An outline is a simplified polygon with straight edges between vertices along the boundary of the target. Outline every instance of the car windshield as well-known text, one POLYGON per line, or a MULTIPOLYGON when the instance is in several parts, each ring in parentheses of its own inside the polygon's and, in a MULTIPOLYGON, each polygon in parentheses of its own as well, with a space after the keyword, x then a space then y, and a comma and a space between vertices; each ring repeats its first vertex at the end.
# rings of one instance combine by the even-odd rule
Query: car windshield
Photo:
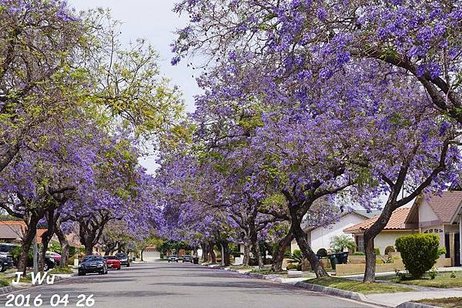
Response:
POLYGON ((9 252, 16 246, 14 245, 10 245, 0 244, 0 252, 9 252))
POLYGON ((116 257, 121 258, 126 258, 127 257, 126 254, 122 253, 119 253, 115 255, 116 257))
POLYGON ((102 258, 98 256, 86 256, 85 258, 84 256, 83 262, 92 261, 102 261, 102 258))
POLYGON ((114 256, 113 256, 104 256, 105 259, 113 260, 118 258, 114 256))

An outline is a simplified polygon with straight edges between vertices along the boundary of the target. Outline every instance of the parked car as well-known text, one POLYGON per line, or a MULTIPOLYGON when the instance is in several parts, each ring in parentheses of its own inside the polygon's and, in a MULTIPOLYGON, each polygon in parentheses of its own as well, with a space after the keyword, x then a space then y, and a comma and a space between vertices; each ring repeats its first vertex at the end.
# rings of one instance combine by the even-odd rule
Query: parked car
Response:
POLYGON ((108 268, 111 268, 119 270, 121 269, 121 261, 115 256, 104 256, 103 258, 106 260, 108 268))
MULTIPOLYGON (((48 271, 50 269, 54 269, 52 268, 56 267, 56 263, 54 259, 54 258, 47 256, 45 257, 44 270, 44 271, 48 271)), ((28 260, 28 266, 32 267, 33 265, 33 260, 29 259, 28 260)))
POLYGON ((60 254, 55 252, 47 251, 46 253, 46 257, 52 258, 59 267, 61 260, 61 258, 62 258, 60 254))
POLYGON ((11 261, 10 262, 6 256, 0 256, 0 272, 4 272, 5 271, 9 268, 13 267, 13 263, 11 261))
MULTIPOLYGON (((0 243, 0 258, 6 258, 6 262, 7 263, 3 262, 3 267, 0 271, 3 271, 7 269, 17 265, 18 260, 13 259, 12 250, 16 248, 20 248, 21 246, 17 244, 7 243, 0 243)), ((48 271, 50 269, 54 268, 56 265, 55 259, 48 255, 45 256, 44 271, 48 271)), ((28 268, 33 266, 33 260, 32 256, 29 256, 27 260, 27 264, 28 268)))
POLYGON ((176 255, 172 255, 167 258, 169 259, 167 259, 169 263, 172 262, 178 262, 179 260, 178 256, 176 255))
POLYGON ((128 255, 124 253, 117 253, 116 252, 115 257, 120 260, 121 264, 122 265, 126 265, 128 268, 130 265, 130 261, 128 255))
POLYGON ((16 247, 20 247, 20 245, 8 243, 0 243, 0 258, 2 259, 0 271, 1 272, 5 271, 5 270, 14 266, 14 261, 11 252, 11 250, 15 248, 16 247))
POLYGON ((183 255, 182 261, 183 263, 188 262, 193 263, 193 259, 191 255, 185 255, 184 257, 183 255))
POLYGON ((78 271, 78 276, 85 275, 88 273, 92 273, 107 274, 108 272, 108 267, 106 261, 103 257, 99 256, 89 255, 83 258, 79 266, 78 271))

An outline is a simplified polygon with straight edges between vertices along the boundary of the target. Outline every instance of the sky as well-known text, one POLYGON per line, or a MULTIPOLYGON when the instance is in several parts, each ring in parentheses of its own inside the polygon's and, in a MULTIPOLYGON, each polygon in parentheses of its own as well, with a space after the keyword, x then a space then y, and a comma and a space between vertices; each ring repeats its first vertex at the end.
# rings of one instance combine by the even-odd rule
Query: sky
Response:
MULTIPOLYGON (((160 66, 161 74, 170 79, 172 85, 176 85, 181 89, 186 106, 186 111, 190 112, 194 110, 194 96, 201 93, 197 85, 194 75, 194 71, 186 66, 186 62, 181 62, 174 67, 170 63, 172 56, 170 45, 175 39, 174 31, 185 26, 187 22, 186 16, 181 17, 171 11, 176 1, 172 0, 68 0, 68 3, 71 7, 75 7, 78 11, 101 7, 110 9, 113 18, 122 22, 121 31, 121 37, 122 43, 128 45, 130 41, 134 41, 138 38, 142 38, 148 41, 158 52, 160 56, 160 66)), ((144 157, 139 160, 140 164, 146 168, 149 173, 154 173, 156 168, 155 162, 156 158, 154 155, 144 157)))
POLYGON ((162 75, 170 79, 172 84, 179 86, 182 92, 188 111, 194 111, 193 96, 200 93, 196 83, 193 70, 187 67, 185 62, 181 62, 176 66, 172 66, 170 63, 172 56, 170 49, 170 45, 175 39, 174 31, 186 25, 187 21, 186 16, 179 16, 171 10, 176 0, 68 0, 68 4, 78 10, 84 10, 101 7, 110 9, 113 18, 122 22, 121 33, 122 42, 128 45, 129 41, 134 41, 138 38, 146 39, 160 53, 160 67, 162 75))

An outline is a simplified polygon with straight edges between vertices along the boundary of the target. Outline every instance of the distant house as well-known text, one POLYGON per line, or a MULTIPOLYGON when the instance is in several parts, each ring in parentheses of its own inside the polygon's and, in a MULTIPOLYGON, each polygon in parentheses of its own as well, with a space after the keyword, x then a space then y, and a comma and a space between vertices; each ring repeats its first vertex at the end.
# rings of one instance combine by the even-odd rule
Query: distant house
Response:
MULTIPOLYGON (((399 208, 393 212, 387 225, 376 237, 374 243, 374 247, 379 249, 380 254, 384 254, 385 250, 387 246, 395 246, 395 241, 398 237, 418 232, 417 224, 408 222, 407 219, 412 208, 399 208)), ((364 251, 364 232, 374 224, 380 215, 377 215, 362 222, 344 229, 343 232, 354 236, 358 251, 364 251)))
MULTIPOLYGON (((24 221, 20 220, 0 220, 0 242, 7 243, 20 243, 23 235, 25 234, 26 229, 26 225, 24 221)), ((38 243, 40 243, 42 234, 48 229, 38 229, 36 237, 38 243)))
MULTIPOLYGON (((354 225, 362 222, 374 215, 374 213, 370 213, 365 210, 354 210, 356 211, 346 212, 342 214, 338 221, 332 224, 320 227, 313 228, 305 227, 304 230, 306 233, 308 242, 315 253, 321 248, 329 249, 331 244, 332 238, 339 235, 344 235, 344 229, 354 225)), ((295 240, 293 240, 291 244, 291 250, 293 253, 294 250, 299 248, 295 240)))
POLYGON ((424 233, 434 233, 438 235, 440 239, 440 246, 446 248, 446 258, 451 258, 451 262, 452 266, 460 266, 462 262, 462 244, 462 191, 449 191, 441 194, 427 197, 424 196, 417 198, 410 210, 406 223, 410 224, 414 224, 418 226, 419 232, 424 233))

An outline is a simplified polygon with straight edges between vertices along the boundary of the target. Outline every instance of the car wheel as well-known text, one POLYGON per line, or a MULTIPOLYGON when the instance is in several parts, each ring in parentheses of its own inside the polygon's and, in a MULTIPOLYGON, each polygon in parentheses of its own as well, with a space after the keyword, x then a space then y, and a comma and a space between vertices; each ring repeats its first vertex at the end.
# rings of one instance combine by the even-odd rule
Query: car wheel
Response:
POLYGON ((120 266, 116 269, 119 270, 121 269, 121 266, 120 266))
POLYGON ((5 268, 3 264, 0 264, 0 272, 4 272, 6 270, 6 266, 5 268))
POLYGON ((46 271, 50 270, 49 269, 49 265, 46 263, 45 262, 43 270, 46 271))
POLYGON ((79 271, 78 274, 80 276, 84 276, 87 274, 85 272, 81 271, 79 271))
POLYGON ((127 267, 130 267, 130 263, 127 263, 127 267))

